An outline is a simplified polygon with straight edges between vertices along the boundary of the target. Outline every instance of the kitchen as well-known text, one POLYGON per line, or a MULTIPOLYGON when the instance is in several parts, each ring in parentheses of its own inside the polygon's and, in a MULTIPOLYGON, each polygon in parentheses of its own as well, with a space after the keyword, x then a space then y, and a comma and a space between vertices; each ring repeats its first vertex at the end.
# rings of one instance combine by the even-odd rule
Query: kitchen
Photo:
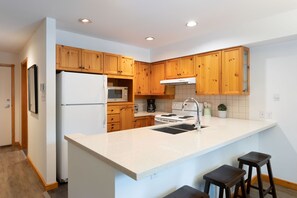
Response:
MULTIPOLYGON (((111 42, 62 29, 56 28, 56 19, 48 18, 43 21, 26 45, 15 58, 10 59, 16 64, 16 76, 20 75, 19 63, 28 57, 28 67, 36 63, 39 68, 39 82, 46 84, 44 99, 41 98, 43 92, 39 92, 40 112, 37 116, 32 114, 28 114, 29 140, 29 155, 43 179, 46 186, 56 182, 56 153, 54 145, 56 141, 55 132, 55 106, 56 84, 55 49, 57 44, 98 51, 124 55, 133 57, 137 60, 145 62, 155 62, 163 60, 242 45, 250 47, 251 67, 250 96, 196 96, 194 85, 175 87, 175 99, 170 98, 166 99, 156 98, 156 111, 169 112, 173 101, 181 102, 188 97, 197 97, 198 101, 209 102, 212 106, 212 116, 216 116, 216 106, 222 102, 228 106, 228 113, 231 117, 255 119, 275 119, 279 125, 267 133, 259 135, 259 150, 272 154, 273 170, 275 177, 295 183, 297 176, 293 174, 297 163, 296 148, 296 134, 294 130, 294 120, 291 112, 296 109, 296 94, 290 88, 296 83, 294 78, 295 64, 296 60, 294 55, 296 51, 295 20, 293 7, 292 10, 251 22, 229 30, 224 29, 216 33, 210 34, 194 39, 190 39, 150 50, 124 44, 111 42), (274 148, 277 143, 281 149, 274 148), (288 162, 285 169, 283 162, 288 162)), ((21 141, 20 128, 20 114, 16 119, 16 141, 21 141)), ((20 100, 19 78, 16 77, 16 99, 17 105, 20 100)), ((146 99, 135 99, 134 103, 138 103, 146 110, 146 99)), ((2 57, 9 59, 7 55, 1 53, 2 57)), ((21 106, 16 106, 17 115, 21 106)))

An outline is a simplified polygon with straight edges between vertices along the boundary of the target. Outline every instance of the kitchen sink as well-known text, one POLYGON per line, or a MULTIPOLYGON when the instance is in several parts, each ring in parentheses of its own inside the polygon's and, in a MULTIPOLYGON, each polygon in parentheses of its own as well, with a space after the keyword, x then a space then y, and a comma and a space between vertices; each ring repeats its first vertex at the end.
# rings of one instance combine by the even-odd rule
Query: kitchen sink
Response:
MULTIPOLYGON (((172 125, 172 126, 157 128, 151 130, 153 130, 166 133, 173 134, 178 134, 194 130, 197 130, 193 127, 195 126, 191 124, 180 124, 176 125, 172 125)), ((205 128, 207 126, 201 126, 201 128, 205 128)))

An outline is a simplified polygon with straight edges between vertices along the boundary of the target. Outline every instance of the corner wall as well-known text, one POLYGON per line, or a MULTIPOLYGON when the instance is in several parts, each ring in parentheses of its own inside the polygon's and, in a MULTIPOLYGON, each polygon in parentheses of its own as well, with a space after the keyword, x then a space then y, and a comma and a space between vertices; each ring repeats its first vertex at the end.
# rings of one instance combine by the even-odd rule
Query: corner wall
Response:
POLYGON ((28 155, 34 165, 39 173, 45 185, 56 183, 56 149, 55 147, 56 137, 55 104, 55 43, 56 37, 55 33, 56 27, 56 23, 54 19, 46 18, 42 22, 38 29, 37 29, 21 52, 19 58, 19 62, 27 57, 28 59, 28 68, 35 63, 38 67, 38 115, 28 111, 28 155), (45 92, 41 91, 40 86, 41 84, 45 84, 45 92))
POLYGON ((296 89, 297 81, 296 75, 297 73, 297 40, 291 40, 293 41, 282 42, 275 44, 265 45, 251 48, 251 84, 250 107, 250 119, 259 119, 259 112, 262 111, 266 119, 272 119, 277 121, 278 126, 265 133, 260 133, 260 151, 271 154, 272 158, 272 165, 274 176, 291 182, 297 183, 297 174, 296 170, 297 164, 297 140, 296 125, 297 95, 296 89))

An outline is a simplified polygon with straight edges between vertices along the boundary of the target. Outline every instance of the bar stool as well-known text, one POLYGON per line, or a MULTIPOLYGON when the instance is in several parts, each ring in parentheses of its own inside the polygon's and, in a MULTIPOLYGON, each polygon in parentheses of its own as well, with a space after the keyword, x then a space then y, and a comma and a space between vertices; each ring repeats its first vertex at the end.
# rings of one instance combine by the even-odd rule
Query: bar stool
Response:
POLYGON ((276 191, 273 179, 272 171, 270 161, 271 156, 267 154, 256 152, 251 152, 239 158, 238 157, 239 164, 239 168, 243 169, 243 165, 248 165, 249 167, 248 173, 248 177, 245 182, 247 182, 247 194, 251 193, 250 192, 250 188, 253 188, 258 189, 260 198, 264 198, 264 196, 268 194, 268 193, 272 195, 273 198, 277 198, 276 191), (270 183, 270 186, 265 190, 263 189, 263 185, 261 175, 261 167, 266 164, 267 165, 267 169, 270 183), (251 180, 253 167, 255 167, 257 171, 258 188, 257 186, 255 186, 251 185, 251 180))
MULTIPOLYGON (((208 194, 209 194, 210 183, 220 187, 219 198, 223 198, 224 191, 224 189, 226 194, 226 198, 231 198, 231 187, 240 185, 241 186, 242 194, 242 198, 246 198, 245 186, 244 179, 244 175, 247 173, 244 170, 227 165, 224 165, 204 175, 203 178, 206 180, 204 192, 208 194)), ((237 191, 234 195, 234 198, 238 197, 237 191)))
POLYGON ((183 186, 177 190, 166 196, 163 198, 209 198, 209 196, 207 194, 200 191, 196 189, 186 185, 184 186, 183 186))

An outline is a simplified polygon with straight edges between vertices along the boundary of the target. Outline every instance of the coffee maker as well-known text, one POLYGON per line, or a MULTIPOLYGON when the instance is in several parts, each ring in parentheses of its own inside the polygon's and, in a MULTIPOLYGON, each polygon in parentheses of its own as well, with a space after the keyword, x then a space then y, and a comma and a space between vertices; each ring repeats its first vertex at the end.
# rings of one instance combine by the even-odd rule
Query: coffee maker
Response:
POLYGON ((155 112, 156 108, 155 101, 155 99, 147 99, 147 112, 155 112))

